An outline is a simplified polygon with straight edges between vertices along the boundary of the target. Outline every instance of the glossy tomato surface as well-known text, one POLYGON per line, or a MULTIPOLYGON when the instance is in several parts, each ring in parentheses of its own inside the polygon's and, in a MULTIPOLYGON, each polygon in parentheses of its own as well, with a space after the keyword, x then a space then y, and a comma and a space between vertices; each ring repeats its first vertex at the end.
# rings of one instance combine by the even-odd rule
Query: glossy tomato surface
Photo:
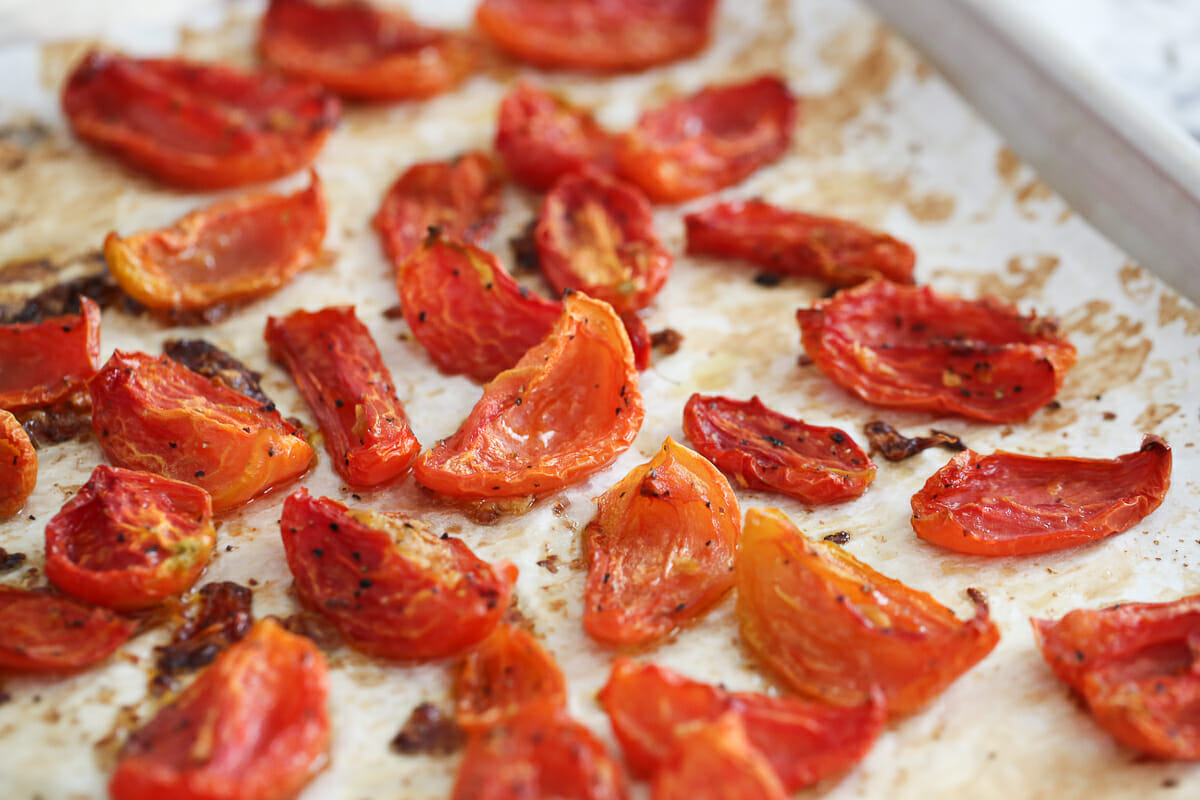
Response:
POLYGON ((928 287, 909 287, 878 279, 842 292, 797 312, 805 352, 834 382, 872 404, 905 409, 957 414, 991 422, 1021 422, 1055 397, 1076 357, 1075 348, 1061 336, 1052 320, 1019 314, 1017 309, 997 299, 969 300, 938 293, 928 287))
POLYGON ((492 634, 466 656, 455 680, 456 719, 460 727, 469 731, 484 730, 514 717, 527 708, 541 706, 550 709, 566 709, 565 678, 555 659, 530 632, 513 625, 500 624, 492 634))
POLYGON ((99 365, 100 330, 101 314, 98 306, 90 298, 80 297, 81 314, 52 317, 39 322, 0 324, 0 410, 19 411, 55 404, 82 390, 99 365))
POLYGON ((614 166, 615 138, 597 123, 591 113, 570 103, 561 97, 527 82, 520 82, 503 97, 499 108, 495 146, 513 178, 536 191, 546 191, 562 176, 589 166, 610 171, 614 166))
POLYGON ((90 666, 104 660, 125 642, 137 628, 136 622, 122 618, 105 609, 95 607, 71 598, 47 592, 26 590, 8 586, 0 586, 0 671, 33 672, 63 672, 90 666))
POLYGON ((38 463, 37 454, 28 435, 13 413, 0 409, 0 518, 11 516, 19 512, 36 486, 38 463))
POLYGON ((664 767, 655 774, 653 781, 652 800, 740 800, 745 797, 760 800, 787 800, 788 794, 764 755, 748 741, 743 724, 737 714, 728 714, 715 721, 699 723, 681 732, 676 741, 675 751, 664 767))

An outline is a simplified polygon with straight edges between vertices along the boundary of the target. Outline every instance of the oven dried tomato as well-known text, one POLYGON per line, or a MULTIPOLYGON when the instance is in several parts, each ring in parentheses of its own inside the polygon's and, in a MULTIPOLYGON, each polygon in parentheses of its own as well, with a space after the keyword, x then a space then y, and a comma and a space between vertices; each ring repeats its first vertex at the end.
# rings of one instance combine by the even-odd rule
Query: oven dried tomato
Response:
POLYGON ((585 168, 580 172, 563 175, 544 199, 535 232, 541 272, 556 290, 577 289, 608 303, 620 314, 636 311, 648 305, 663 286, 671 270, 672 256, 655 235, 651 206, 642 193, 635 187, 596 170, 585 168))
POLYGON ((754 798, 758 800, 788 800, 788 794, 764 755, 748 741, 744 727, 737 714, 728 714, 714 721, 698 723, 680 732, 671 759, 654 775, 652 800, 728 800, 734 798, 754 798))
POLYGON ((294 172, 312 161, 341 115, 337 97, 311 83, 274 75, 244 72, 219 65, 190 62, 179 59, 139 59, 92 51, 75 67, 62 91, 62 107, 77 136, 118 156, 127 163, 169 183, 192 188, 221 188, 272 180, 294 172))
POLYGON ((695 681, 660 666, 636 662, 622 657, 614 662, 609 680, 598 695, 634 775, 648 778, 667 764, 680 736, 697 723, 711 723, 731 714, 739 717, 751 746, 764 756, 788 791, 795 791, 847 770, 864 757, 883 728, 887 712, 881 693, 870 693, 861 705, 839 706, 793 696, 775 696, 746 692, 731 692, 722 687, 695 681))
POLYGON ((753 651, 796 691, 837 704, 860 703, 877 687, 885 693, 889 714, 902 715, 918 709, 991 651, 1000 638, 981 593, 971 591, 976 616, 965 623, 929 595, 881 575, 833 543, 809 542, 781 512, 772 508, 748 511, 736 567, 737 611, 742 637, 753 651))
POLYGON ((49 318, 40 322, 1 324, 0 332, 0 410, 21 411, 54 404, 80 391, 97 370, 99 357, 101 313, 96 303, 89 298, 80 296, 80 313, 49 318))
POLYGON ((860 496, 875 477, 876 466, 862 448, 841 429, 811 425, 769 409, 755 396, 747 401, 697 394, 692 395, 685 407, 683 417, 683 431, 699 452, 736 480, 740 486, 753 489, 780 492, 812 505, 840 502, 860 496))
POLYGON ((535 705, 553 709, 566 709, 565 679, 557 663, 532 634, 512 625, 500 624, 492 634, 466 656, 455 682, 456 719, 460 727, 469 731, 484 730, 512 718, 525 709, 535 705))
POLYGON ((307 470, 313 455, 311 447, 272 406, 263 406, 223 384, 205 378, 169 358, 117 350, 91 381, 92 421, 103 451, 114 464, 132 469, 141 469, 199 486, 210 492, 214 513, 236 507, 275 486, 295 478, 307 470))
POLYGON ((427 523, 398 514, 385 514, 364 510, 350 510, 329 498, 313 498, 303 488, 286 499, 280 524, 287 558, 299 594, 309 606, 329 619, 355 648, 371 655, 392 659, 430 659, 455 655, 480 643, 490 635, 505 614, 518 569, 506 560, 493 565, 481 560, 459 539, 439 536, 427 523))
POLYGON ((120 610, 134 610, 153 606, 168 597, 182 593, 195 582, 210 557, 216 539, 208 493, 195 485, 150 474, 99 464, 86 483, 48 523, 46 530, 46 577, 64 592, 94 604, 120 610))
POLYGON ((327 662, 314 644, 306 638, 289 633, 270 619, 260 620, 243 640, 224 651, 175 701, 160 710, 144 727, 134 733, 123 747, 108 789, 113 800, 156 800, 167 797, 177 800, 286 800, 295 796, 325 764, 329 743, 327 662))
POLYGON ((651 362, 653 342, 652 336, 644 322, 636 313, 629 312, 619 315, 624 326, 632 348, 635 367, 640 372, 646 370, 651 362))
POLYGON ((56 672, 73 670, 93 665, 107 658, 133 634, 137 627, 135 622, 121 618, 106 609, 94 607, 74 599, 42 591, 33 591, 0 585, 0 671, 9 670, 23 672, 56 672))
POLYGON ((380 9, 359 0, 323 4, 308 0, 271 0, 261 23, 257 50, 268 64, 294 77, 311 80, 345 96, 370 100, 397 100, 429 97, 446 91, 463 81, 476 63, 476 48, 466 36, 420 26, 402 12, 380 9))
POLYGON ((589 165, 606 170, 614 168, 615 137, 600 126, 589 112, 572 105, 565 99, 522 81, 507 93, 500 103, 495 145, 509 172, 516 180, 537 191, 547 191, 561 176, 589 165))
POLYGON ((617 160, 618 174, 640 186, 653 201, 678 202, 699 197, 743 180, 762 166, 781 157, 789 145, 798 112, 796 100, 782 81, 773 76, 764 76, 744 83, 711 87, 643 114, 634 128, 618 139, 617 160))
POLYGON ((875 405, 962 415, 991 422, 1023 421, 1053 398, 1077 355, 1074 347, 1059 334, 1053 320, 1020 314, 1014 307, 994 298, 973 301, 938 293, 927 287, 909 287, 877 279, 797 311, 804 348, 817 366, 837 384, 875 405))
POLYGON ((846 286, 881 277, 900 283, 912 284, 915 254, 909 245, 887 234, 872 230, 850 221, 780 208, 759 199, 718 204, 685 217, 686 253, 743 259, 774 273, 811 277, 836 286, 846 286))
POLYGON ((28 435, 17 418, 10 412, 0 409, 0 518, 11 516, 18 513, 36 486, 38 466, 37 454, 28 435))
POLYGON ((417 481, 431 490, 450 497, 481 499, 545 495, 578 481, 607 465, 630 445, 640 429, 644 413, 632 351, 623 325, 609 305, 575 292, 565 298, 563 313, 550 334, 523 356, 517 364, 491 381, 463 424, 454 434, 420 455, 413 469, 417 481))
POLYGON ((1200 594, 1170 602, 1121 604, 1100 610, 1076 609, 1058 621, 1031 619, 1039 648, 1057 676, 1081 694, 1099 725, 1121 743, 1157 758, 1200 760, 1200 657, 1200 594))
POLYGON ((310 172, 310 187, 293 194, 258 193, 221 201, 183 217, 170 227, 143 232, 124 239, 111 232, 104 242, 105 257, 114 278, 126 293, 149 308, 163 310, 201 310, 223 304, 240 303, 271 293, 289 282, 297 273, 315 263, 326 232, 327 209, 321 183, 314 170, 310 172))
POLYGON ((283 363, 296 382, 306 402, 318 419, 334 469, 349 484, 360 488, 378 485, 405 473, 421 449, 412 431, 406 413, 396 395, 392 378, 367 327, 360 322, 351 306, 336 306, 313 312, 299 310, 283 318, 268 317, 265 334, 273 358, 283 363))
POLYGON ((611 645, 649 644, 707 611, 732 588, 734 556, 741 527, 741 514, 737 499, 724 476, 708 460, 668 438, 657 454, 647 463, 637 467, 597 499, 597 513, 584 531, 584 546, 589 565, 584 594, 583 626, 592 637, 611 645))
POLYGON ((1030 554, 1076 546, 1123 531, 1138 523, 1160 505, 1170 485, 1172 458, 1170 448, 1158 436, 1147 436, 1139 450, 1113 459, 1051 458, 1021 455, 1002 451, 982 457, 970 450, 959 453, 928 479, 923 488, 912 497, 912 527, 920 538, 959 552, 990 556, 1030 554))

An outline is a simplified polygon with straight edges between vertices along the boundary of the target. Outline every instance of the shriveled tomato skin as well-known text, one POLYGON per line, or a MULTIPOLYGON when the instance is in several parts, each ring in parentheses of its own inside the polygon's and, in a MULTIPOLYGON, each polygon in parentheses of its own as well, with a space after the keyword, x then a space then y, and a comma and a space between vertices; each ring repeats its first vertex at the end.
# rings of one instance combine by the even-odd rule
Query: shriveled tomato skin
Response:
POLYGON ((1127 603, 1099 610, 1083 609, 1073 611, 1057 621, 1032 619, 1035 636, 1043 656, 1059 678, 1080 693, 1100 726, 1123 744, 1157 758, 1200 760, 1200 721, 1196 713, 1200 700, 1200 594, 1173 601, 1160 603, 1127 603))
POLYGON ((180 594, 193 584, 209 560, 216 539, 208 493, 201 487, 147 473, 99 464, 86 483, 46 525, 46 577, 66 593, 95 604, 123 611, 150 607, 171 596, 180 594))
POLYGON ((736 714, 728 714, 712 722, 699 723, 680 734, 672 757, 653 779, 652 800, 738 800, 742 798, 756 798, 760 800, 787 800, 788 795, 768 761, 748 740, 742 722, 736 714))
POLYGON ((80 297, 80 314, 49 318, 37 323, 13 323, 0 326, 0 409, 12 411, 21 411, 54 404, 82 390, 99 366, 100 329, 101 315, 97 303, 86 297, 80 297))
POLYGON ((518 363, 485 386, 484 393, 456 433, 420 455, 413 469, 417 481, 431 490, 450 497, 477 499, 543 496, 578 481, 607 465, 633 443, 645 415, 633 355, 623 324, 608 305, 575 292, 564 300, 564 311, 548 337, 525 353, 518 363))
POLYGON ((743 259, 772 272, 814 278, 836 286, 848 286, 881 277, 899 283, 912 284, 916 256, 909 245, 887 234, 874 231, 850 221, 781 208, 760 200, 754 199, 717 204, 685 217, 686 253, 743 259))
POLYGON ((878 279, 844 291, 797 312, 804 349, 817 366, 836 383, 874 405, 961 415, 990 422, 1021 422, 1054 398, 1076 357, 1076 350, 1048 319, 1022 315, 1013 307, 995 298, 973 301, 938 293, 928 287, 908 287, 878 279))
POLYGON ((313 498, 303 488, 286 499, 280 524, 287 559, 299 594, 310 607, 330 620, 354 647, 370 655, 399 660, 440 658, 459 654, 485 640, 495 629, 505 613, 518 570, 507 560, 493 565, 478 559, 460 539, 439 536, 428 524, 402 516, 350 509, 328 498, 313 498))
POLYGON ((619 138, 617 150, 617 174, 641 187, 651 201, 675 203, 693 199, 740 182, 761 167, 781 157, 788 148, 798 114, 797 102, 780 78, 765 76, 742 83, 710 87, 688 97, 676 99, 657 109, 644 113, 634 128, 619 138))
POLYGON ((975 616, 965 623, 931 597, 878 573, 832 543, 807 541, 782 512, 774 509, 751 509, 747 516, 736 567, 737 613, 742 637, 749 647, 796 691, 839 705, 862 703, 876 687, 884 692, 891 715, 905 715, 918 709, 992 650, 1000 638, 982 596, 974 592, 975 616))
POLYGON ((118 649, 136 630, 136 623, 115 615, 109 610, 91 606, 74 599, 42 591, 33 591, 0 585, 0 669, 21 672, 63 672, 87 667, 102 661, 118 649))
POLYGON ((187 188, 216 189, 272 180, 288 174, 310 163, 341 116, 338 99, 314 84, 262 73, 247 73, 224 66, 173 59, 137 59, 93 50, 83 58, 68 78, 62 93, 62 109, 77 136, 167 183, 187 188))
POLYGON ((456 720, 461 728, 467 731, 482 731, 512 718, 528 708, 538 706, 551 710, 566 708, 565 677, 554 658, 531 633, 514 625, 500 624, 492 634, 466 656, 455 680, 456 720))
POLYGON ((640 372, 644 371, 650 366, 653 343, 652 337, 644 321, 635 313, 631 312, 619 315, 625 327, 633 352, 635 368, 640 372))
POLYGON ((600 126, 589 112, 527 82, 520 82, 504 96, 500 104, 495 145, 512 177, 535 191, 548 191, 561 176, 589 166, 608 171, 614 168, 615 137, 600 126))
POLYGON ((204 378, 169 358, 118 350, 89 383, 93 426, 101 446, 110 461, 119 466, 143 470, 200 486, 210 493, 214 513, 239 506, 271 488, 299 476, 307 470, 314 454, 310 446, 274 408, 262 405, 220 383, 204 378))
POLYGON ((36 486, 38 466, 37 455, 29 436, 14 415, 0 408, 0 518, 11 516, 19 512, 36 486))
POLYGON ((393 380, 368 329, 358 319, 352 306, 337 306, 313 312, 296 311, 283 318, 269 317, 264 334, 273 358, 283 363, 295 380, 307 404, 318 419, 334 469, 350 486, 372 487, 389 481, 406 472, 421 449, 396 393, 393 380))
POLYGON ((837 428, 811 425, 769 409, 755 396, 746 401, 695 393, 684 407, 683 431, 700 453, 746 488, 779 492, 813 505, 841 502, 860 496, 875 477, 876 467, 868 455, 849 435, 837 428))
POLYGON ((286 800, 295 796, 324 765, 329 744, 327 663, 318 648, 306 638, 288 632, 268 618, 257 622, 247 637, 225 650, 175 701, 160 710, 143 728, 133 734, 122 750, 108 789, 112 800, 158 800, 167 796, 181 800, 286 800))

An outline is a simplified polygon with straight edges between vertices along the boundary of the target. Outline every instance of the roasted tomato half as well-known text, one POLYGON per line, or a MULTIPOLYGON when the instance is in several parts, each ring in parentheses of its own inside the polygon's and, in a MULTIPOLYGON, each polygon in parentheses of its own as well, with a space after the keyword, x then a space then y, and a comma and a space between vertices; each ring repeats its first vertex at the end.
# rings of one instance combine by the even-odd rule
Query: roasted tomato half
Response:
POLYGON ((168 228, 148 231, 124 239, 111 232, 104 242, 105 257, 114 278, 126 293, 149 308, 163 310, 201 310, 223 304, 240 303, 271 293, 289 282, 299 272, 315 263, 325 237, 327 213, 324 195, 316 171, 310 171, 310 187, 293 194, 258 193, 223 201, 191 213, 168 228))
POLYGON ((482 642, 492 633, 505 613, 518 569, 506 560, 493 565, 478 559, 460 539, 439 536, 427 523, 401 515, 350 509, 328 498, 313 498, 303 489, 286 498, 280 525, 287 558, 298 592, 305 602, 332 622, 354 647, 371 655, 393 659, 429 659, 455 655, 482 642))
POLYGON ((583 533, 588 572, 584 595, 583 626, 592 637, 609 644, 632 645, 649 643, 704 613, 732 588, 734 556, 741 527, 741 514, 737 499, 723 475, 701 456, 668 438, 653 460, 635 469, 597 499, 598 511, 583 533))
POLYGON ((743 259, 771 272, 814 278, 836 286, 847 286, 880 277, 900 283, 912 283, 915 255, 911 247, 889 235, 874 231, 850 221, 780 208, 758 199, 718 204, 685 217, 687 238, 686 253, 743 259))
POLYGON ((743 486, 751 489, 780 492, 812 505, 845 501, 860 496, 875 477, 876 466, 862 448, 840 429, 810 425, 767 408, 756 396, 747 401, 693 394, 684 409, 683 431, 699 452, 743 486))
POLYGON ((635 367, 640 373, 650 366, 653 343, 652 336, 644 322, 636 313, 629 312, 621 315, 621 319, 629 339, 634 356, 635 367))
POLYGON ((136 623, 122 618, 105 609, 95 607, 71 598, 42 591, 33 591, 0 585, 0 671, 9 670, 23 672, 53 672, 68 671, 90 666, 104 660, 126 641, 136 630, 136 623))
POLYGON ((586 169, 581 172, 564 175, 544 198, 536 228, 535 237, 542 273, 556 290, 577 289, 608 303, 620 314, 636 311, 648 305, 663 286, 670 272, 672 256, 655 235, 651 206, 639 189, 596 170, 586 169))
POLYGON ((1160 505, 1170 485, 1172 458, 1170 448, 1157 436, 1147 436, 1139 450, 1113 459, 1051 458, 1021 455, 1002 451, 983 457, 969 450, 960 453, 934 474, 912 498, 912 526, 918 537, 958 552, 992 556, 1036 553, 1072 547, 1124 531, 1139 522, 1160 505))
POLYGON ((491 381, 465 421, 455 433, 418 457, 413 475, 424 486, 446 496, 473 499, 543 496, 580 480, 607 465, 630 445, 641 427, 644 414, 633 355, 623 324, 608 305, 575 292, 565 299, 563 313, 551 333, 510 368, 491 381))
POLYGON ((786 789, 792 792, 847 770, 863 758, 882 729, 887 714, 882 695, 876 692, 858 706, 837 706, 804 698, 729 691, 722 687, 691 680, 665 668, 618 657, 600 697, 633 774, 648 778, 669 763, 680 739, 691 728, 732 715, 740 719, 750 745, 764 756, 786 789))
POLYGON ((120 157, 123 161, 166 182, 185 187, 211 189, 274 180, 311 163, 340 116, 339 100, 313 83, 267 74, 242 72, 224 66, 189 62, 178 59, 136 59, 92 50, 73 71, 63 89, 62 107, 77 136, 120 157))
POLYGON ((797 312, 804 348, 817 366, 837 384, 875 405, 962 415, 991 422, 1023 421, 1054 397, 1077 355, 1074 347, 1059 334, 1053 320, 1021 315, 1014 307, 994 298, 972 301, 938 293, 927 287, 911 287, 879 279, 845 291, 797 312))
POLYGON ((200 486, 210 493, 214 512, 239 506, 276 485, 291 480, 307 470, 314 454, 310 446, 272 406, 264 406, 220 383, 205 378, 169 358, 117 351, 90 382, 93 426, 105 455, 116 465, 151 472, 200 486))
POLYGON ((270 619, 259 620, 246 638, 224 651, 175 701, 163 708, 125 743, 108 787, 112 800, 284 800, 294 797, 325 764, 329 743, 328 679, 325 659, 311 640, 289 633, 270 619))
POLYGON ((268 64, 296 77, 311 80, 345 96, 371 100, 397 100, 428 97, 447 91, 462 81, 471 72, 476 60, 476 49, 467 37, 420 26, 400 11, 385 11, 360 0, 323 4, 308 0, 271 0, 261 25, 258 42, 259 53, 268 64))
POLYGON ((654 775, 652 800, 732 800, 736 798, 754 798, 758 800, 788 800, 788 795, 772 767, 761 752, 749 742, 741 719, 735 714, 728 714, 715 721, 698 723, 682 731, 678 736, 672 758, 654 775))
POLYGON ((101 313, 96 303, 86 297, 80 297, 80 314, 55 317, 34 323, 0 324, 0 409, 20 411, 54 404, 82 390, 98 368, 99 358, 101 313))
POLYGON ((516 180, 537 191, 546 191, 562 176, 590 165, 607 171, 614 167, 615 138, 598 124, 590 113, 572 105, 565 99, 522 81, 506 94, 500 104, 495 145, 509 172, 516 180))
POLYGON ((554 709, 566 709, 565 679, 557 663, 532 634, 512 625, 500 624, 492 634, 466 656, 455 682, 456 718, 460 727, 469 731, 485 730, 518 715, 523 709, 538 706, 554 709))
POLYGON ((386 482, 405 472, 421 449, 411 429, 403 407, 397 398, 392 378, 368 329, 358 319, 352 306, 339 306, 313 312, 297 311, 283 318, 268 317, 265 335, 273 358, 283 363, 295 380, 307 404, 318 419, 334 469, 351 486, 368 487, 386 482))
POLYGON ((29 436, 14 415, 0 408, 0 518, 11 516, 19 512, 36 486, 38 464, 37 455, 29 436))
POLYGON ((477 245, 491 233, 498 221, 502 206, 503 174, 493 157, 483 152, 469 152, 449 161, 419 163, 406 170, 390 187, 372 223, 380 233, 385 252, 397 270, 428 237, 431 228, 437 228, 445 237, 477 245))
POLYGON ((694 95, 672 101, 658 109, 644 113, 634 128, 618 139, 617 160, 618 174, 640 186, 651 199, 660 202, 679 202, 699 197, 743 180, 759 168, 781 157, 788 147, 797 116, 797 103, 782 80, 766 75, 745 83, 707 88, 694 95))
POLYGON ((807 541, 780 510, 754 509, 748 512, 736 566, 737 614, 743 639, 759 657, 798 692, 839 705, 862 703, 877 687, 885 694, 889 713, 900 716, 918 709, 991 651, 1000 638, 997 628, 989 619, 987 604, 979 592, 970 593, 976 609, 974 618, 964 623, 930 596, 877 573, 833 543, 807 541))
POLYGON ((1097 722, 1116 739, 1130 747, 1158 758, 1200 760, 1200 594, 1171 602, 1122 604, 1101 610, 1074 610, 1058 621, 1031 619, 1041 652, 1058 677, 1082 695, 1097 722))
POLYGON ((210 557, 216 539, 208 493, 198 486, 150 474, 99 464, 88 481, 46 526, 46 577, 63 591, 92 603, 118 610, 133 610, 153 606, 168 597, 182 593, 194 583, 210 557))

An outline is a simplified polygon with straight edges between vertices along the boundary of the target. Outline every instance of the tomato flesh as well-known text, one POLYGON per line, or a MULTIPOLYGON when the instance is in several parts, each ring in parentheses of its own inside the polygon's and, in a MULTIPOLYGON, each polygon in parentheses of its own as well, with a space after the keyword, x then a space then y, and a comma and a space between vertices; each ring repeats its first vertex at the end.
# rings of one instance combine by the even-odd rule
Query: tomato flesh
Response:
POLYGON ((532 634, 512 625, 500 624, 492 634, 466 656, 455 681, 456 719, 460 727, 468 731, 484 730, 516 716, 523 710, 536 705, 554 709, 566 709, 565 679, 557 663, 532 634))
POLYGON ((67 398, 83 389, 99 365, 100 330, 101 314, 95 302, 86 297, 80 297, 80 314, 55 317, 34 323, 13 323, 0 325, 0 364, 0 409, 16 412, 51 405, 67 398))
POLYGON ((749 741, 739 717, 730 713, 714 722, 700 723, 679 735, 675 752, 667 765, 654 776, 652 800, 730 800, 734 798, 755 798, 759 800, 787 800, 788 795, 769 763, 749 741))
POLYGON ((137 623, 122 618, 105 609, 92 606, 71 598, 42 591, 33 591, 0 585, 0 669, 21 672, 63 672, 87 667, 102 661, 118 649, 136 631, 137 623))
POLYGON ((536 191, 547 191, 564 175, 591 166, 610 172, 615 165, 614 156, 615 138, 597 123, 590 113, 569 103, 565 99, 522 81, 506 94, 500 104, 495 145, 511 175, 516 180, 536 191))
POLYGON ((37 454, 28 435, 13 413, 0 409, 0 518, 11 516, 18 513, 36 486, 38 463, 37 454))

